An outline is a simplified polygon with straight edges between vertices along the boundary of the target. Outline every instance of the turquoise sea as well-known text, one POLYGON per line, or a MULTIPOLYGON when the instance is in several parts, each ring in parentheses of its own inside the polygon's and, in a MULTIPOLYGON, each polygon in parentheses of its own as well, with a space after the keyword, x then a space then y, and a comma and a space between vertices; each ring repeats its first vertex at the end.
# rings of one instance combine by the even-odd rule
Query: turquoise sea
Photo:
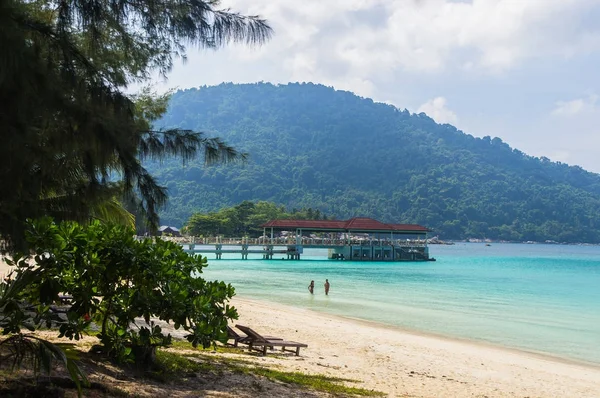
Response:
POLYGON ((412 330, 479 341, 596 364, 600 364, 600 247, 530 244, 508 244, 458 243, 450 246, 432 245, 429 252, 437 262, 405 262, 401 263, 357 262, 326 260, 326 250, 306 250, 301 261, 253 259, 243 260, 232 254, 221 260, 210 259, 203 276, 210 280, 218 279, 234 285, 239 296, 273 302, 392 325, 412 330), (330 296, 325 296, 323 284, 327 277, 331 284, 330 296), (315 294, 311 295, 306 288, 311 280, 315 280, 315 294))

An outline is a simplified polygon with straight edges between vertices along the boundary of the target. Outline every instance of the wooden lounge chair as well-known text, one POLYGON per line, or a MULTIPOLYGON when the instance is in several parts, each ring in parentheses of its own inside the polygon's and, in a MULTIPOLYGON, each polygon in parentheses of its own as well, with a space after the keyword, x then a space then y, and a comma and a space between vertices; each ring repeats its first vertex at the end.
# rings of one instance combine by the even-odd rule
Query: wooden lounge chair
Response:
MULTIPOLYGON (((239 343, 241 343, 245 344, 248 338, 248 336, 237 332, 232 328, 229 326, 227 326, 228 338, 228 340, 232 340, 235 341, 231 344, 233 347, 237 347, 239 343)), ((268 340, 282 340, 284 339, 278 337, 272 336, 263 336, 268 340)))
POLYGON ((243 340, 248 336, 243 336, 239 334, 233 329, 229 326, 227 326, 228 337, 228 341, 233 339, 233 347, 237 347, 239 342, 243 342, 243 340))
POLYGON ((248 344, 250 350, 254 349, 261 352, 266 356, 267 348, 282 347, 282 351, 295 352, 296 356, 299 356, 300 347, 308 347, 307 344, 291 341, 269 339, 268 336, 263 336, 248 327, 240 325, 236 325, 237 328, 246 333, 247 337, 244 341, 244 344, 248 344), (295 350, 286 350, 287 347, 295 348, 295 350), (256 347, 263 347, 261 348, 254 348, 256 347))

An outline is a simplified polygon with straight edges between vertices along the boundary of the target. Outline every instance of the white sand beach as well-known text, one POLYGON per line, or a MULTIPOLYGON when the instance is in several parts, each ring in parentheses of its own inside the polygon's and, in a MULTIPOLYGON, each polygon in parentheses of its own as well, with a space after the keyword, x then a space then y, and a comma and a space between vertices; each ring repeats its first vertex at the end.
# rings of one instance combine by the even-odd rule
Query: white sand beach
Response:
POLYGON ((265 334, 278 335, 286 339, 306 343, 310 346, 301 350, 300 357, 287 356, 283 359, 267 355, 263 360, 289 370, 355 379, 363 382, 354 386, 381 391, 392 397, 576 397, 600 397, 600 366, 581 364, 524 352, 469 342, 409 332, 397 328, 320 313, 312 311, 237 297, 232 301, 239 313, 239 324, 245 325, 265 334))
POLYGON ((11 271, 13 267, 8 266, 5 261, 3 256, 0 255, 0 278, 2 278, 9 274, 11 271))

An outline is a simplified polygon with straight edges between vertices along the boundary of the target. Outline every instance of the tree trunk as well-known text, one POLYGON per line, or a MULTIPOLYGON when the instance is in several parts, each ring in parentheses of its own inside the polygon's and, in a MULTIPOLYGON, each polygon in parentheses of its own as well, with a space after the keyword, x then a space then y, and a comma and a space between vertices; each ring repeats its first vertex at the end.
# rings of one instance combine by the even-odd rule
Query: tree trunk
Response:
POLYGON ((136 367, 140 370, 148 370, 152 369, 155 363, 156 357, 156 346, 148 345, 133 345, 131 348, 135 358, 135 363, 136 367))

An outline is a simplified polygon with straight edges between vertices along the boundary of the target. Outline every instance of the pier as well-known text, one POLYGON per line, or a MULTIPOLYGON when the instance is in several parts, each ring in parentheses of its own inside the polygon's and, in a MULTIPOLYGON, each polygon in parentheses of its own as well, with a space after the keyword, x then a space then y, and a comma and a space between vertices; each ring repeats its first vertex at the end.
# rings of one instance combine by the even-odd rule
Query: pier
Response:
POLYGON ((420 225, 408 224, 385 224, 369 218, 354 218, 348 221, 326 220, 311 221, 307 220, 273 220, 263 225, 263 236, 256 238, 191 238, 187 252, 202 254, 215 254, 217 259, 222 259, 223 254, 240 254, 242 259, 248 259, 248 254, 260 254, 264 260, 280 259, 293 260, 300 260, 305 249, 312 248, 328 249, 327 259, 347 261, 430 261, 427 243, 427 234, 430 230, 420 225))

